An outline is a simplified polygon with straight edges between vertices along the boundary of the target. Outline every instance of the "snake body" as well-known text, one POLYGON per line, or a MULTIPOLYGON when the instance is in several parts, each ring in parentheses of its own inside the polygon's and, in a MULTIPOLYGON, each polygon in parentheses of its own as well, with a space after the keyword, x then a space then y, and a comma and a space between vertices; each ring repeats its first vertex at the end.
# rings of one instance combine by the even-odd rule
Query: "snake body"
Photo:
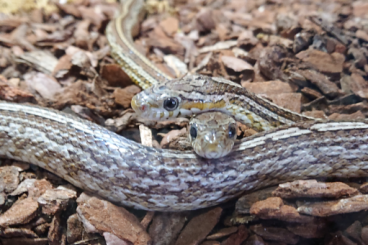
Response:
MULTIPOLYGON (((323 177, 357 177, 368 176, 368 124, 364 122, 304 122, 288 125, 252 136, 236 143, 232 153, 222 158, 210 160, 201 158, 189 151, 162 150, 143 146, 118 135, 96 124, 50 109, 4 102, 0 101, 0 155, 5 157, 35 164, 63 178, 76 186, 119 204, 145 210, 170 211, 192 210, 216 205, 238 196, 245 191, 249 191, 290 180, 323 177)), ((109 41, 121 39, 113 32, 108 32, 109 41)), ((283 109, 278 107, 276 112, 283 116, 283 109)), ((111 43, 113 51, 120 52, 113 49, 116 43, 111 43)), ((129 55, 127 61, 132 60, 129 55)))
POLYGON ((163 211, 179 211, 203 208, 219 204, 237 196, 244 192, 290 180, 323 177, 355 177, 368 176, 368 124, 363 122, 319 122, 301 123, 258 134, 237 143, 234 147, 233 152, 226 157, 214 160, 205 160, 190 152, 156 149, 143 146, 111 132, 100 126, 57 111, 31 106, 0 102, 0 155, 37 165, 61 177, 76 186, 119 204, 139 209, 163 211))

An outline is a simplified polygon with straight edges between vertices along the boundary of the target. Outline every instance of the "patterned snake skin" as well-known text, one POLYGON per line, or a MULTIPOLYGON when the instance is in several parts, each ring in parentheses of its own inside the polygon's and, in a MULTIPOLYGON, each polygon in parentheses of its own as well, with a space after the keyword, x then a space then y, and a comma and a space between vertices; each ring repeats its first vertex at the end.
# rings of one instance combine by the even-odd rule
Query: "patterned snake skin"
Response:
POLYGON ((52 110, 31 106, 0 102, 0 155, 13 159, 25 161, 39 166, 63 178, 76 186, 119 204, 147 210, 168 211, 178 211, 198 209, 216 205, 235 197, 246 191, 251 191, 262 187, 296 179, 303 179, 321 177, 355 177, 368 176, 368 124, 364 122, 321 122, 301 123, 261 133, 241 141, 235 145, 232 153, 226 157, 214 160, 205 160, 192 153, 168 150, 160 150, 143 146, 109 131, 95 124, 52 110))

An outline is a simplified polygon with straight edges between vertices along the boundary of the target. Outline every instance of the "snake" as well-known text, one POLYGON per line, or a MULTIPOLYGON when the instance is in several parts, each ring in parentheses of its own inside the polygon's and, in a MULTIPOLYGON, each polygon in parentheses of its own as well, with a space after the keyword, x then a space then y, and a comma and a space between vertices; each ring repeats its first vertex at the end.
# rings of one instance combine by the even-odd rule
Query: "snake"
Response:
MULTIPOLYGON (((264 187, 298 179, 333 177, 368 177, 368 124, 364 121, 337 122, 321 121, 301 121, 264 131, 235 142, 231 153, 218 159, 205 159, 189 151, 166 150, 144 146, 112 132, 101 126, 65 113, 42 107, 0 101, 0 155, 8 158, 32 163, 59 176, 77 187, 120 205, 146 210, 169 212, 177 212, 211 207, 235 198, 246 192, 251 192, 264 187)), ((120 42, 124 42, 121 36, 107 30, 107 37, 111 35, 120 42)), ((273 113, 285 110, 279 106, 273 113)), ((131 14, 128 7, 126 14, 131 14)), ((136 75, 143 76, 143 72, 136 75)))
POLYGON ((189 134, 188 136, 194 151, 200 156, 205 158, 212 159, 224 157, 230 153, 233 147, 236 140, 237 134, 237 129, 236 122, 234 118, 224 113, 218 112, 211 112, 209 113, 203 113, 193 116, 189 122, 188 128, 189 134))
MULTIPOLYGON (((144 89, 162 85, 173 80, 172 78, 160 70, 135 48, 132 36, 137 27, 138 21, 144 6, 144 0, 138 0, 136 1, 128 0, 122 2, 121 14, 112 22, 108 26, 106 30, 106 35, 111 47, 111 54, 115 60, 119 63, 124 72, 130 77, 132 81, 144 89)), ((197 131, 196 138, 189 134, 189 139, 191 143, 193 150, 200 156, 208 158, 215 158, 222 157, 230 153, 236 139, 235 134, 233 134, 235 122, 231 117, 210 112, 200 117, 202 121, 196 120, 196 123, 190 123, 190 128, 191 132, 197 131), (222 125, 216 126, 209 126, 207 123, 213 122, 214 120, 222 125)), ((135 108, 134 104, 131 105, 135 108)))
POLYGON ((268 130, 283 125, 292 125, 296 122, 305 121, 315 121, 319 119, 303 115, 281 107, 249 91, 245 88, 238 84, 220 77, 212 77, 196 74, 188 74, 181 78, 162 82, 144 90, 133 97, 131 103, 132 107, 140 117, 152 120, 164 120, 179 117, 189 117, 196 114, 214 111, 218 111, 230 115, 236 120, 259 132, 268 130))

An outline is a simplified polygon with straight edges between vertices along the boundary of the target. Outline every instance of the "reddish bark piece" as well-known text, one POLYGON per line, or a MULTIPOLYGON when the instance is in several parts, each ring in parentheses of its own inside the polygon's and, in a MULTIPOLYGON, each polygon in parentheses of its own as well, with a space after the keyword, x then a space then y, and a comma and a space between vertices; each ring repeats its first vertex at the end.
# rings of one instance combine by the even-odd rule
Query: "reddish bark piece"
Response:
POLYGON ((305 87, 301 89, 301 92, 305 95, 312 98, 312 99, 316 99, 322 96, 322 94, 315 90, 307 87, 305 87))
POLYGON ((123 89, 119 88, 116 88, 114 91, 113 96, 115 99, 115 103, 119 104, 120 105, 124 108, 126 108, 130 107, 133 96, 141 91, 141 90, 138 86, 134 85, 130 85, 123 89))
POLYGON ((259 217, 263 219, 278 219, 290 222, 304 223, 313 221, 313 217, 304 216, 299 214, 297 210, 293 207, 284 204, 281 198, 277 197, 270 197, 265 200, 254 203, 250 209, 250 213, 259 217))
POLYGON ((343 64, 345 60, 345 56, 339 53, 337 53, 329 54, 318 50, 312 49, 307 49, 309 50, 299 52, 296 56, 306 62, 310 63, 313 67, 319 71, 324 73, 337 74, 343 71, 343 64))
POLYGON ((357 195, 352 197, 344 199, 333 201, 320 202, 314 203, 305 203, 297 209, 299 213, 315 216, 324 217, 338 214, 356 212, 368 209, 368 195, 357 195))
POLYGON ((282 184, 280 184, 278 188, 273 192, 273 195, 278 196, 284 198, 298 198, 302 197, 319 198, 323 197, 326 198, 339 198, 345 196, 350 196, 358 194, 358 190, 347 185, 341 182, 336 182, 328 183, 318 182, 315 180, 299 180, 297 181, 289 182, 282 184))
POLYGON ((172 36, 178 31, 179 25, 178 19, 173 17, 169 17, 160 22, 160 25, 165 33, 169 36, 172 36))
POLYGON ((101 74, 102 78, 106 79, 110 87, 111 86, 117 87, 121 87, 123 88, 134 84, 127 74, 123 71, 119 65, 115 64, 107 64, 101 67, 101 74))
POLYGON ((291 93, 295 92, 299 88, 298 87, 292 84, 291 84, 277 80, 273 81, 271 81, 255 83, 247 83, 243 86, 251 92, 258 94, 267 94, 265 95, 284 93, 291 93))
POLYGON ((267 96, 276 104, 283 108, 285 108, 298 113, 301 113, 301 106, 302 94, 298 93, 282 93, 278 94, 272 94, 267 96))
POLYGON ((253 204, 259 201, 264 200, 272 196, 272 192, 277 188, 275 187, 271 187, 264 189, 260 190, 247 194, 246 194, 239 198, 236 204, 236 212, 240 213, 241 214, 250 214, 250 209, 253 204))
POLYGON ((26 91, 20 90, 20 89, 13 86, 8 83, 5 77, 0 76, 0 99, 13 102, 31 102, 35 100, 33 95, 30 93, 26 91))
POLYGON ((199 215, 191 219, 180 234, 175 244, 176 245, 193 245, 198 244, 205 239, 208 234, 218 222, 223 208, 217 207, 199 215))
POLYGON ((307 111, 302 113, 307 116, 316 118, 327 119, 327 117, 324 112, 325 111, 316 110, 312 110, 314 111, 307 111))
POLYGON ((368 84, 367 82, 360 74, 356 73, 352 73, 351 76, 351 83, 350 85, 351 89, 354 93, 355 94, 362 98, 367 99, 368 97, 368 84))
POLYGON ((358 110, 357 112, 350 114, 342 114, 334 113, 329 116, 328 119, 337 121, 346 120, 356 120, 363 119, 365 118, 364 114, 360 111, 358 110))
POLYGON ((20 200, 13 204, 13 206, 4 213, 0 215, 0 227, 4 227, 14 225, 24 224, 29 222, 31 220, 37 215, 38 203, 31 198, 25 198, 27 199, 20 200))
POLYGON ((238 227, 234 226, 232 227, 230 227, 224 228, 220 230, 215 233, 208 236, 207 235, 207 239, 218 239, 229 235, 234 233, 238 231, 238 227))
POLYGON ((28 191, 29 191, 29 196, 34 198, 35 199, 36 199, 43 194, 48 190, 50 190, 54 187, 53 186, 49 181, 45 179, 40 179, 42 180, 36 180, 33 185, 33 186, 30 187, 28 191))
POLYGON ((84 222, 84 227, 90 229, 86 232, 91 232, 110 233, 122 240, 126 240, 136 245, 151 244, 151 239, 135 216, 122 207, 115 206, 109 202, 94 197, 88 198, 85 194, 84 197, 78 199, 78 206, 77 211, 79 218, 84 222), (83 200, 84 198, 88 200, 83 200))
POLYGON ((360 192, 365 193, 363 194, 367 194, 368 192, 368 182, 367 182, 363 184, 359 187, 360 192))

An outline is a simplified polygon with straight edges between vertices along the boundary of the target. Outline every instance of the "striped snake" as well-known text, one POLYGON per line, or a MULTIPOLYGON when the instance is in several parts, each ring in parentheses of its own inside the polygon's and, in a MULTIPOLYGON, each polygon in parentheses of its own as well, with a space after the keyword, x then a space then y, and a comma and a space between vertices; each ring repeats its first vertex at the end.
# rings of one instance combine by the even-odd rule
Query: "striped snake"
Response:
MULTIPOLYGON (((238 196, 245 191, 250 191, 285 181, 321 177, 357 177, 368 176, 368 124, 364 122, 300 122, 293 125, 287 125, 243 139, 235 144, 232 153, 222 158, 210 160, 201 158, 189 151, 162 150, 144 146, 129 140, 93 123, 50 109, 4 102, 0 102, 0 155, 13 159, 25 161, 39 166, 63 178, 76 186, 119 204, 147 210, 168 211, 178 211, 198 209, 216 205, 238 196)), ((125 42, 123 38, 112 30, 117 21, 110 23, 107 33, 113 52, 118 52, 110 40, 125 42)), ((122 11, 122 15, 130 13, 122 11)), ((117 20, 125 19, 121 16, 117 20)), ((140 73, 135 76, 144 76, 140 73)), ((283 111, 282 107, 277 110, 283 111)))

